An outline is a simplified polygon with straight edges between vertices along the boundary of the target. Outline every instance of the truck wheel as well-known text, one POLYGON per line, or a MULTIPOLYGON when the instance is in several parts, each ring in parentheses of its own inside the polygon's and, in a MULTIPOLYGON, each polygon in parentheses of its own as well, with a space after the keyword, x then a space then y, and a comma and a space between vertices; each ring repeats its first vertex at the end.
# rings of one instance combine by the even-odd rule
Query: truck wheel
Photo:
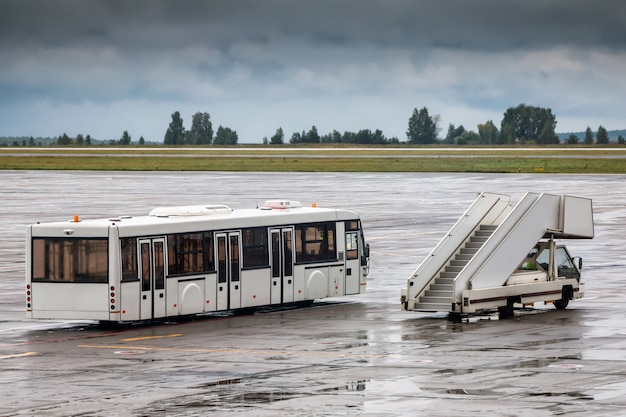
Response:
POLYGON ((515 297, 511 297, 507 299, 507 305, 505 306, 498 307, 499 316, 501 319, 504 318, 509 318, 514 316, 514 305, 517 301, 515 297))
POLYGON ((559 300, 554 301, 554 305, 557 310, 565 310, 568 305, 570 299, 571 299, 572 295, 572 291, 570 287, 563 287, 562 290, 562 298, 559 300))
POLYGON ((570 299, 564 298, 559 300, 554 301, 554 306, 555 306, 557 310, 564 310, 568 306, 569 300, 570 299))
POLYGON ((498 307, 498 311, 500 319, 513 317, 514 315, 514 308, 511 306, 500 306, 502 307, 498 307))

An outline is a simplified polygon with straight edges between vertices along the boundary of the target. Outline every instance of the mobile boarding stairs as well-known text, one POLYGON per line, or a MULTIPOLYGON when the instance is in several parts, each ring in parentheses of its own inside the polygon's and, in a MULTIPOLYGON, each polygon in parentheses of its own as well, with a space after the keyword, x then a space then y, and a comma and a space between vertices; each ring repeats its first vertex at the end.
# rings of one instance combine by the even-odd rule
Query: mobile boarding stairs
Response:
POLYGON ((469 314, 498 308, 501 313, 512 313, 515 304, 532 305, 537 302, 554 303, 557 309, 565 308, 571 299, 582 298, 585 289, 580 279, 581 259, 571 258, 564 245, 557 245, 553 239, 590 239, 594 237, 592 203, 590 199, 571 196, 536 193, 528 193, 513 207, 510 201, 510 196, 491 193, 481 193, 469 208, 421 264, 408 280, 407 287, 402 289, 401 298, 402 309, 410 311, 441 312, 469 314))

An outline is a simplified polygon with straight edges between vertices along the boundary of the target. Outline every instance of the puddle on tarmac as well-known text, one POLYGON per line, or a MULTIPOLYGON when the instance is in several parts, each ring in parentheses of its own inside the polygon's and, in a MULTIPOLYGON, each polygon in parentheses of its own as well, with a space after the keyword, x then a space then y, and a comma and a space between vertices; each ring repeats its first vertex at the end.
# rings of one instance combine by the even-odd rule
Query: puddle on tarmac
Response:
POLYGON ((526 342, 517 343, 515 347, 531 347, 543 345, 547 345, 573 341, 575 342, 579 340, 579 337, 574 337, 570 338, 549 339, 545 340, 534 340, 526 342))
POLYGON ((471 374, 477 371, 474 369, 441 369, 443 370, 438 370, 434 372, 435 374, 444 375, 462 375, 471 374))
POLYGON ((231 410, 243 410, 255 408, 261 404, 267 404, 302 397, 306 395, 301 393, 280 391, 231 392, 228 389, 226 392, 214 393, 209 393, 201 395, 186 396, 178 397, 154 403, 149 407, 134 414, 140 416, 144 416, 157 417, 174 415, 179 416, 196 416, 199 412, 217 410, 224 411, 231 410))
POLYGON ((567 356, 539 358, 523 361, 515 363, 509 365, 499 366, 493 367, 496 369, 515 369, 526 368, 524 369, 538 368, 555 367, 555 365, 563 361, 567 361, 578 360, 582 358, 578 355, 565 355, 567 356))
POLYGON ((582 392, 576 391, 571 392, 544 392, 528 393, 528 396, 533 397, 562 397, 572 399, 589 401, 594 400, 594 396, 582 392))
POLYGON ((355 392, 364 391, 369 380, 362 380, 350 381, 339 386, 322 388, 318 390, 311 391, 307 388, 301 390, 295 389, 291 391, 283 389, 269 387, 265 378, 246 379, 242 378, 232 378, 211 383, 201 386, 210 390, 200 394, 183 396, 167 399, 153 403, 147 408, 136 411, 134 415, 157 417, 174 415, 181 416, 194 416, 203 411, 209 412, 218 410, 222 412, 249 410, 267 404, 294 399, 314 397, 323 394, 329 394, 343 392, 355 392))
MULTIPOLYGON (((156 402, 145 408, 134 412, 135 416, 165 417, 170 415, 185 416, 194 416, 214 412, 226 413, 245 412, 262 409, 270 404, 290 400, 303 400, 318 401, 322 395, 359 395, 359 398, 367 398, 367 392, 373 393, 375 398, 385 398, 389 396, 396 398, 428 399, 437 398, 477 397, 498 399, 502 397, 503 391, 496 389, 469 387, 443 387, 429 386, 415 376, 407 376, 385 380, 371 379, 353 380, 334 386, 326 386, 311 390, 310 386, 302 387, 289 390, 284 389, 284 384, 272 385, 268 383, 267 378, 240 378, 226 379, 203 385, 207 390, 201 393, 166 399, 156 402)), ((538 386, 536 391, 518 392, 515 396, 519 398, 558 398, 565 403, 573 400, 586 401, 595 400, 592 395, 579 391, 565 391, 561 392, 543 391, 538 386)), ((358 403, 350 406, 359 408, 358 403)))
MULTIPOLYGON (((481 370, 488 369, 523 369, 546 368, 546 367, 568 369, 580 369, 584 365, 571 362, 583 359, 581 355, 564 355, 566 356, 540 358, 528 360, 510 364, 485 367, 481 370)), ((477 369, 471 368, 448 368, 434 371, 435 374, 440 375, 465 375, 477 372, 477 369)))

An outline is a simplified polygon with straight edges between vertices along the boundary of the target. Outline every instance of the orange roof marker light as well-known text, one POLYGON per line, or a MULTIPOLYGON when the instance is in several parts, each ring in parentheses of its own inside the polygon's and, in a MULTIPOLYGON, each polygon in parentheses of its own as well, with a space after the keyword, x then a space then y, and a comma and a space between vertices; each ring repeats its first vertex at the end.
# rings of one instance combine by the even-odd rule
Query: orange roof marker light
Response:
POLYGON ((73 222, 80 222, 80 219, 78 215, 74 215, 73 218, 73 222))
POLYGON ((316 203, 312 203, 312 208, 316 208, 317 206, 317 204, 316 203))

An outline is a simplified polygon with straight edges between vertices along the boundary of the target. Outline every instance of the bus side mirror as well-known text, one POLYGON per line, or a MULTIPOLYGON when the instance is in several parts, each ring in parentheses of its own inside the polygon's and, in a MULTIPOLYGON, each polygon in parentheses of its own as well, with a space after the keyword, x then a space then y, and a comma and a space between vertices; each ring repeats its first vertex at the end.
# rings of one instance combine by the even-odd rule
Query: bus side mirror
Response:
POLYGON ((370 254, 370 247, 368 243, 366 243, 364 247, 363 255, 361 259, 361 264, 362 266, 366 266, 368 265, 368 261, 370 254))

